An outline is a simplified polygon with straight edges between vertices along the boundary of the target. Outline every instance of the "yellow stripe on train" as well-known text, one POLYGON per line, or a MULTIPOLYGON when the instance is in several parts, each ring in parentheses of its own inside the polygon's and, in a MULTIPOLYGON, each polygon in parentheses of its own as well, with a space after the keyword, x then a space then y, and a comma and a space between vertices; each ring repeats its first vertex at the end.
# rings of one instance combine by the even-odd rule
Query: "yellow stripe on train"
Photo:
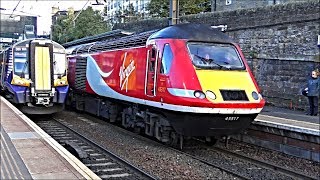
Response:
POLYGON ((213 100, 209 98, 206 98, 212 102, 216 103, 220 103, 224 102, 222 96, 220 92, 220 90, 244 90, 250 102, 257 102, 260 100, 254 100, 251 94, 252 94, 253 91, 257 92, 257 90, 248 72, 244 71, 219 70, 195 70, 202 88, 202 91, 205 92, 209 90, 215 93, 217 99, 213 100))

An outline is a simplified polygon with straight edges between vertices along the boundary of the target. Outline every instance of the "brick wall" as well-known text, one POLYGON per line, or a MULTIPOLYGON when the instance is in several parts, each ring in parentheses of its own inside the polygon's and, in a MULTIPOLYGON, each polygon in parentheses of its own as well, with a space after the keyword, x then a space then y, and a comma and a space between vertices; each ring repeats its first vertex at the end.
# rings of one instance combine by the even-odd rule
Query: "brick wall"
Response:
MULTIPOLYGON (((202 23, 210 25, 215 25, 226 24, 228 27, 227 34, 234 38, 240 45, 252 69, 264 96, 268 103, 281 107, 285 107, 302 109, 306 109, 307 105, 307 99, 299 93, 305 86, 309 75, 312 69, 320 68, 319 62, 320 62, 319 48, 317 46, 317 36, 320 32, 320 4, 319 0, 309 0, 311 1, 283 4, 247 9, 241 9, 230 11, 222 11, 211 13, 207 13, 180 17, 180 22, 202 23)), ((114 27, 138 32, 165 27, 168 21, 164 19, 148 20, 133 23, 123 24, 119 24, 114 27)))

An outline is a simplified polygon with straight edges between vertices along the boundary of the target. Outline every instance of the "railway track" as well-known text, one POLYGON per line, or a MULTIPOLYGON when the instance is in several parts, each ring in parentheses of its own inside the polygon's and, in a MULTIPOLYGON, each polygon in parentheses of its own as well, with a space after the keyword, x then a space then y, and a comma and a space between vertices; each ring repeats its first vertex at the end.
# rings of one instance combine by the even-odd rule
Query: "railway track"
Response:
POLYGON ((261 160, 250 157, 246 155, 240 154, 232 151, 226 150, 228 149, 223 149, 219 147, 213 147, 212 149, 215 151, 230 155, 235 157, 263 167, 280 173, 290 176, 294 178, 305 179, 317 179, 316 177, 312 177, 299 172, 277 165, 261 160))
MULTIPOLYGON (((196 146, 190 147, 196 149, 201 149, 207 152, 215 153, 215 154, 219 153, 227 157, 223 159, 224 163, 220 163, 223 158, 219 156, 220 160, 214 159, 208 159, 207 156, 195 153, 190 152, 185 150, 181 151, 181 150, 166 146, 158 142, 151 139, 132 132, 122 128, 113 124, 108 123, 109 126, 133 137, 145 141, 155 144, 158 146, 164 146, 169 149, 176 152, 197 160, 209 166, 220 169, 222 171, 241 179, 252 179, 259 178, 264 179, 273 178, 277 179, 281 178, 288 179, 318 179, 315 177, 309 176, 299 172, 273 164, 246 156, 241 154, 217 147, 210 147, 203 145, 196 146), (237 164, 235 158, 246 163, 243 164, 249 164, 249 166, 245 166, 241 163, 237 164), (261 172, 262 171, 261 175, 252 174, 261 172), (255 171, 251 171, 249 168, 255 169, 255 171), (247 169, 247 171, 243 171, 243 169, 247 169), (255 166, 252 168, 252 163, 255 166), (239 166, 236 169, 235 166, 239 166)), ((89 119, 95 119, 95 124, 97 119, 89 115, 84 115, 89 119)), ((60 122, 65 124, 68 122, 60 122)))
POLYGON ((38 125, 59 143, 78 158, 90 169, 95 173, 102 179, 128 179, 132 180, 137 179, 157 179, 147 173, 108 150, 100 146, 99 145, 83 136, 79 133, 72 129, 72 125, 65 122, 60 122, 63 120, 59 120, 52 118, 42 118, 35 121, 38 125))
MULTIPOLYGON (((267 169, 268 172, 274 172, 274 174, 280 174, 285 176, 286 177, 290 177, 293 179, 318 179, 318 178, 306 175, 306 174, 274 164, 264 161, 250 157, 234 152, 214 146, 210 146, 210 147, 204 145, 205 148, 209 151, 213 151, 217 153, 221 153, 230 156, 234 157, 234 158, 242 160, 250 164, 254 164, 255 165, 255 169, 261 170, 262 169, 267 169)), ((199 161, 209 166, 211 166, 220 169, 220 170, 232 175, 241 179, 251 179, 255 176, 250 175, 250 173, 246 172, 247 173, 242 173, 238 171, 230 165, 223 166, 223 165, 218 162, 214 162, 206 159, 206 157, 201 157, 197 155, 189 153, 185 151, 170 147, 166 146, 168 148, 176 152, 183 154, 199 161)), ((116 128, 123 132, 128 133, 132 136, 136 138, 141 138, 145 141, 151 141, 154 143, 158 144, 160 146, 164 146, 164 145, 158 142, 154 141, 147 137, 145 137, 129 131, 120 127, 110 124, 114 128, 116 128)), ((262 177, 262 179, 266 178, 267 177, 262 177)))
MULTIPOLYGON (((274 173, 274 175, 280 174, 287 179, 291 178, 294 179, 304 179, 317 180, 318 178, 307 175, 300 172, 295 171, 291 169, 287 168, 274 164, 261 160, 250 157, 246 155, 241 154, 225 149, 220 148, 220 147, 213 146, 208 148, 202 148, 208 151, 210 151, 214 153, 220 153, 226 155, 226 161, 228 161, 228 159, 232 159, 233 165, 230 163, 225 163, 225 164, 217 162, 213 162, 209 160, 208 161, 206 157, 202 157, 194 153, 187 152, 183 150, 173 149, 188 156, 197 159, 202 162, 206 164, 211 165, 218 168, 223 171, 230 173, 237 177, 239 177, 242 179, 255 179, 258 177, 254 177, 248 173, 239 172, 237 168, 234 168, 234 165, 239 165, 243 166, 242 163, 236 163, 236 159, 240 159, 238 160, 248 163, 251 168, 253 166, 249 164, 251 164, 255 165, 253 169, 260 171, 264 169, 268 169, 266 170, 274 173)), ((194 147, 190 149, 201 149, 201 147, 194 147)), ((246 168, 251 169, 244 166, 242 170, 246 168)), ((264 179, 268 177, 260 177, 264 179)))

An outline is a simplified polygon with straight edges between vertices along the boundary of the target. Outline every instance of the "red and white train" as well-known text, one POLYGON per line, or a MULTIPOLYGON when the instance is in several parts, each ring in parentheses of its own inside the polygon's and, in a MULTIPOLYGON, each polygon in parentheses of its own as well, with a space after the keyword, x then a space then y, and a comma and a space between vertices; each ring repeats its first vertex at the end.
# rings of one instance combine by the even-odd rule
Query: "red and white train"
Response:
POLYGON ((155 31, 146 32, 103 41, 78 45, 68 49, 72 51, 68 56, 69 65, 68 74, 68 81, 71 86, 69 100, 76 108, 108 119, 112 122, 120 121, 124 127, 133 129, 155 137, 160 141, 168 143, 176 143, 184 137, 205 137, 209 141, 214 141, 221 137, 239 133, 248 127, 262 109, 265 103, 259 92, 259 88, 239 47, 234 41, 225 34, 209 26, 197 24, 179 24, 155 31))

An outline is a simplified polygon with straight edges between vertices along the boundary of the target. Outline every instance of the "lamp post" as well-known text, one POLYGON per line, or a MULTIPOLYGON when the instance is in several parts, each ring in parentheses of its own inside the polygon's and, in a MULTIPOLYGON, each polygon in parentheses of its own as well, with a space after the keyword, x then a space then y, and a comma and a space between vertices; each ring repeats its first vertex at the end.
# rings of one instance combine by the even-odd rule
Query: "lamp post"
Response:
POLYGON ((179 14, 179 0, 170 0, 170 16, 169 25, 173 25, 178 24, 179 14))

